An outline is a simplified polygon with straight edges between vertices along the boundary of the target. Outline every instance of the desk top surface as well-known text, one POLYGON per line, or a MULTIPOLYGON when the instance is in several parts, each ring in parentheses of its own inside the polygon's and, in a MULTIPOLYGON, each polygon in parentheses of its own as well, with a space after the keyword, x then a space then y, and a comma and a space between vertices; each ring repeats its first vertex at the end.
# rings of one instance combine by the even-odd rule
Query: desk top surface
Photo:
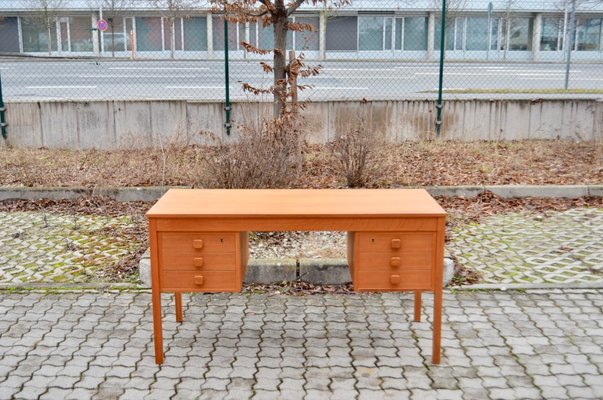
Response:
POLYGON ((444 216, 447 214, 436 201, 424 189, 229 189, 171 189, 145 214, 150 218, 167 217, 171 218, 254 217, 391 217, 397 216, 430 217, 444 216))

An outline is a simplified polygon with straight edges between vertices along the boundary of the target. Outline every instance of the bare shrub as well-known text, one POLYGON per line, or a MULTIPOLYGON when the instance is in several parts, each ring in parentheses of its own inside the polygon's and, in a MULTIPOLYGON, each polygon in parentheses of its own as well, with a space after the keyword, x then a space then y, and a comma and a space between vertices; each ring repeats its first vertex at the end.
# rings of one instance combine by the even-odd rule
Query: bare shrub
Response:
POLYGON ((226 142, 222 139, 215 140, 216 144, 211 147, 210 154, 206 155, 204 172, 202 176, 202 185, 211 188, 282 188, 291 187, 299 176, 302 163, 301 156, 301 131, 299 122, 291 113, 274 119, 263 119, 255 123, 239 126, 240 136, 238 141, 230 143, 226 142))
POLYGON ((384 134, 377 132, 373 132, 370 128, 371 124, 369 118, 363 117, 359 117, 356 121, 351 123, 344 133, 340 134, 332 144, 332 149, 335 159, 337 172, 345 177, 347 186, 352 188, 373 186, 382 174, 384 169, 380 154, 384 148, 385 140, 384 134))

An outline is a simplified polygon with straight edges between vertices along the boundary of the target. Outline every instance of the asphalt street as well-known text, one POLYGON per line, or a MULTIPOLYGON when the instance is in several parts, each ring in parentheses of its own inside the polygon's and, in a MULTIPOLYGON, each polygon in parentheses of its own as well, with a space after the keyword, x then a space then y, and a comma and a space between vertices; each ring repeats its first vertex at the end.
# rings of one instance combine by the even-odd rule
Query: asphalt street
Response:
MULTIPOLYGON (((189 61, 167 60, 154 61, 98 60, 20 60, 0 58, 0 69, 5 100, 39 100, 50 99, 86 100, 181 99, 208 101, 223 100, 225 93, 223 61, 189 61)), ((322 64, 324 68, 319 76, 300 80, 300 84, 310 85, 299 97, 308 100, 384 99, 433 98, 438 86, 438 63, 419 62, 373 61, 330 61, 322 64)), ((566 65, 547 63, 470 63, 448 62, 445 68, 444 88, 448 90, 481 89, 563 89, 566 65)), ((243 81, 255 87, 269 87, 272 82, 272 76, 263 72, 257 61, 237 61, 230 62, 230 95, 233 100, 258 98, 242 90, 243 81)), ((571 67, 570 89, 603 89, 603 64, 577 63, 571 67)))

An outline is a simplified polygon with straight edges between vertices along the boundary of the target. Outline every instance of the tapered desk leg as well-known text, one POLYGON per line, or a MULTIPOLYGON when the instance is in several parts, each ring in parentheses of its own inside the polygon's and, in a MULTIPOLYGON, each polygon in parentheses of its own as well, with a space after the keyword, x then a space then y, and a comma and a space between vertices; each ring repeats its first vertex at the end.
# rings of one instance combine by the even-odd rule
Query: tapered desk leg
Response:
POLYGON ((416 322, 420 322, 421 320, 421 306, 422 298, 421 300, 422 295, 421 291, 415 291, 414 294, 414 321, 416 322))
POLYGON ((162 325, 161 296, 160 290, 156 286, 158 285, 153 285, 152 292, 153 320, 154 339, 155 357, 156 363, 159 364, 163 363, 163 348, 162 325))
POLYGON ((163 347, 162 324, 161 293, 161 289, 159 279, 159 274, 157 236, 156 221, 150 218, 149 223, 151 258, 152 297, 153 319, 153 334, 155 353, 155 359, 157 364, 161 364, 163 361, 163 347))
POLYGON ((178 292, 174 293, 175 302, 176 320, 177 322, 181 322, 183 321, 182 302, 182 294, 181 292, 178 292))
POLYGON ((444 252, 445 230, 445 218, 439 218, 438 225, 436 255, 436 265, 434 277, 434 292, 433 327, 433 339, 432 360, 433 364, 439 364, 441 357, 441 336, 442 314, 443 290, 443 266, 444 252))
POLYGON ((432 360, 433 364, 440 364, 441 348, 441 331, 442 309, 442 289, 434 291, 434 302, 433 337, 433 347, 432 360))

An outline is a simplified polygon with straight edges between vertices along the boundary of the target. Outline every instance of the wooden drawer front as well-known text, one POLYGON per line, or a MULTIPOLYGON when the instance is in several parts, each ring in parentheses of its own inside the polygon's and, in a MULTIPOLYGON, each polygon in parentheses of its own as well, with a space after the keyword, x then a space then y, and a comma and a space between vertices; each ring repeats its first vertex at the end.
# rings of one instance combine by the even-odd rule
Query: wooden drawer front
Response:
POLYGON ((241 282, 237 282, 235 272, 225 271, 163 271, 161 275, 161 285, 163 290, 174 290, 208 292, 233 291, 240 291, 241 286, 241 282))
POLYGON ((200 254, 190 255, 173 255, 172 257, 168 257, 163 254, 160 254, 160 258, 161 268, 165 270, 177 270, 200 271, 236 271, 236 253, 214 254, 200 254))
POLYGON ((229 233, 203 234, 197 233, 164 232, 159 235, 159 252, 164 260, 168 260, 179 256, 192 258, 199 254, 224 253, 236 253, 236 248, 235 233, 229 233))
POLYGON ((358 237, 358 252, 395 252, 403 254, 430 251, 433 249, 434 241, 434 233, 410 233, 388 232, 366 233, 357 233, 358 237))
POLYGON ((387 271, 363 270, 358 270, 356 276, 357 278, 354 284, 356 290, 386 291, 407 290, 432 290, 432 271, 428 270, 387 271))
POLYGON ((397 271, 416 270, 430 270, 433 266, 433 250, 427 250, 420 252, 414 252, 406 254, 396 254, 395 252, 369 253, 365 252, 359 253, 356 262, 359 268, 363 270, 380 271, 392 271, 392 273, 397 271))

